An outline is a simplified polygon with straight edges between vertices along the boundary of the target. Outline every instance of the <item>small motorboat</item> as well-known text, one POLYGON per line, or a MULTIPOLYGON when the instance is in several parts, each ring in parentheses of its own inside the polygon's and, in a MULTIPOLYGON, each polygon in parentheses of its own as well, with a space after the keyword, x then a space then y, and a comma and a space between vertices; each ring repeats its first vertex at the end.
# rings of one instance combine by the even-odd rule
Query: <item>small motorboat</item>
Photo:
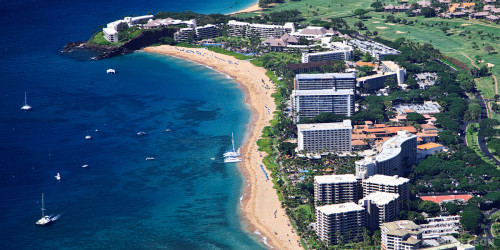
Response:
POLYGON ((60 172, 59 174, 58 172, 56 176, 54 176, 59 182, 61 179, 60 172))
POLYGON ((81 168, 87 168, 89 166, 86 164, 81 166, 83 167, 81 168))
POLYGON ((88 135, 86 136, 85 137, 86 140, 90 140, 93 138, 89 135, 88 135))
POLYGON ((146 157, 146 160, 155 160, 155 158, 153 157, 146 157))
POLYGON ((106 73, 107 71, 107 74, 115 74, 116 73, 115 69, 107 69, 106 73))

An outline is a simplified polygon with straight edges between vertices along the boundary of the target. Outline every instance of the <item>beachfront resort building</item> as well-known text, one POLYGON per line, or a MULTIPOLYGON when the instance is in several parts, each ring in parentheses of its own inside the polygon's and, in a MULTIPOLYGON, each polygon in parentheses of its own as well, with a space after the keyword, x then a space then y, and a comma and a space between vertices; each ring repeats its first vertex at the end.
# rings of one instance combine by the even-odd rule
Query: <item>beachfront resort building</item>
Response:
POLYGON ((343 175, 332 175, 314 176, 314 199, 316 205, 323 204, 338 204, 348 202, 357 202, 362 196, 361 184, 361 180, 357 178, 352 174, 347 174, 343 175))
POLYGON ((364 197, 363 199, 359 200, 358 204, 364 207, 366 212, 367 222, 367 228, 371 230, 375 230, 379 228, 382 223, 389 222, 396 220, 400 210, 400 198, 399 194, 392 193, 378 192, 374 192, 364 197))
POLYGON ((410 183, 409 185, 410 180, 406 178, 397 176, 378 175, 374 175, 362 181, 363 194, 364 198, 372 193, 379 192, 391 193, 398 194, 402 201, 410 199, 410 183))
POLYGON ((312 53, 303 53, 302 56, 302 63, 317 62, 323 61, 344 60, 350 60, 352 57, 352 51, 340 50, 333 50, 331 51, 327 51, 312 53))
POLYGON ((250 37, 255 35, 262 39, 266 39, 272 37, 280 37, 286 33, 291 33, 295 31, 294 23, 286 23, 283 25, 277 25, 257 24, 237 21, 235 20, 230 20, 227 25, 229 26, 228 32, 229 36, 242 37, 250 37))
POLYGON ((308 27, 295 31, 297 32, 292 32, 292 35, 299 38, 302 37, 307 39, 308 40, 313 40, 317 41, 325 37, 330 37, 337 36, 340 34, 339 33, 331 29, 327 29, 323 27, 312 26, 308 26, 308 27))
POLYGON ((347 116, 352 116, 354 113, 354 102, 355 98, 354 91, 345 89, 341 90, 331 89, 325 89, 323 90, 293 90, 291 96, 293 117, 295 122, 299 122, 301 118, 313 118, 321 113, 332 113, 347 116))
POLYGON ((204 26, 196 26, 196 22, 192 27, 186 28, 182 28, 175 33, 174 34, 174 40, 178 42, 181 42, 186 41, 192 39, 200 40, 205 39, 218 37, 219 35, 219 29, 216 25, 208 24, 204 26))
POLYGON ((382 61, 380 64, 380 68, 377 72, 377 74, 372 75, 359 78, 357 81, 359 87, 361 87, 366 91, 371 92, 383 88, 387 82, 392 81, 398 84, 398 86, 403 86, 404 84, 406 73, 406 69, 399 67, 399 65, 392 61, 382 61))
POLYGON ((343 122, 333 123, 297 124, 298 134, 298 152, 305 151, 309 153, 332 153, 351 152, 351 137, 352 129, 351 120, 344 120, 343 122))
POLYGON ((324 46, 329 47, 330 50, 326 51, 319 52, 313 53, 302 53, 302 63, 306 63, 326 61, 340 60, 347 61, 351 60, 353 57, 353 47, 341 42, 334 42, 330 43, 325 43, 324 46))
POLYGON ((125 21, 123 20, 118 20, 107 24, 107 26, 103 28, 103 36, 108 42, 115 43, 119 41, 117 28, 120 23, 125 23, 125 21))
POLYGON ((178 42, 186 41, 195 39, 195 32, 194 28, 182 28, 175 32, 174 35, 174 40, 178 42))
POLYGON ((364 179, 377 174, 390 176, 397 175, 402 176, 407 170, 407 166, 415 162, 417 153, 416 151, 417 141, 417 136, 414 135, 405 130, 397 131, 397 136, 392 137, 383 143, 381 149, 380 153, 374 156, 367 156, 363 159, 355 162, 356 168, 356 174, 359 178, 364 179))
POLYGON ((332 89, 334 88, 338 90, 343 89, 350 89, 355 90, 356 84, 356 77, 354 73, 326 73, 322 74, 297 74, 294 80, 294 90, 315 90, 332 89))
POLYGON ((125 17, 124 19, 115 21, 107 24, 103 29, 103 36, 108 42, 115 43, 119 41, 118 35, 118 31, 117 29, 119 24, 124 23, 126 23, 128 27, 132 27, 137 25, 140 21, 152 19, 155 17, 152 15, 144 15, 146 16, 132 17, 125 17))
POLYGON ((419 249, 421 244, 422 234, 418 225, 411 221, 407 220, 399 220, 401 221, 396 221, 384 223, 380 226, 381 232, 381 249, 386 250, 410 250, 419 249))
POLYGON ((363 234, 362 228, 366 226, 366 219, 365 208, 354 203, 343 203, 341 204, 328 205, 316 207, 316 232, 320 240, 330 243, 337 244, 341 242, 345 243, 351 241, 357 242, 362 239, 361 235, 363 234))
POLYGON ((182 20, 178 20, 171 18, 167 18, 163 19, 150 19, 146 24, 142 26, 145 29, 150 29, 161 28, 175 25, 179 25, 183 23, 183 21, 182 20))
POLYGON ((383 60, 384 56, 391 55, 397 55, 401 54, 401 52, 397 50, 376 42, 370 41, 365 41, 354 39, 350 39, 352 40, 348 40, 348 44, 357 48, 363 52, 368 53, 375 58, 380 61, 383 60))
POLYGON ((214 38, 219 36, 219 30, 217 26, 212 24, 206 24, 208 25, 200 26, 199 26, 195 28, 195 32, 197 37, 197 39, 203 39, 214 38))

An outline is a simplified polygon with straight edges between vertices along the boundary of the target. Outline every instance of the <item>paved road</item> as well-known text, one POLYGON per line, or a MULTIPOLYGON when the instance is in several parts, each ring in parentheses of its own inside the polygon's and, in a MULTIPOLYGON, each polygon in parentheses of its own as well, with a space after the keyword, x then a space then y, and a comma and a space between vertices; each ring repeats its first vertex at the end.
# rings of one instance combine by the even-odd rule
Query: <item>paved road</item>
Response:
MULTIPOLYGON (((485 137, 479 136, 478 137, 478 142, 480 150, 483 152, 485 156, 493 160, 498 165, 500 165, 500 161, 497 160, 493 155, 487 148, 486 143, 486 141, 485 137)), ((476 95, 476 97, 474 97, 480 101, 479 103, 482 109, 481 114, 479 121, 479 123, 482 119, 486 119, 487 117, 487 112, 484 99, 483 99, 481 95, 476 95)))

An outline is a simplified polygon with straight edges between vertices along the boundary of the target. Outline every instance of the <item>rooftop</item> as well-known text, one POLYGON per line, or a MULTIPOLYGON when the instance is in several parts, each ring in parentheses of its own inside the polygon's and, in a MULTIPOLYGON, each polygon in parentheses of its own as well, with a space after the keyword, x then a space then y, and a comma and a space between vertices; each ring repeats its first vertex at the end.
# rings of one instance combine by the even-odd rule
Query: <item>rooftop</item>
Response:
POLYGON ((315 176, 314 178, 314 182, 320 184, 340 183, 345 183, 358 182, 358 179, 352 174, 346 174, 344 175, 331 175, 315 176))
POLYGON ((388 185, 395 186, 407 183, 409 183, 409 179, 395 175, 395 176, 378 175, 374 175, 362 181, 362 182, 384 185, 388 185))
POLYGON ((354 73, 326 73, 322 74, 297 74, 296 77, 297 80, 316 79, 325 79, 350 78, 355 79, 356 77, 354 73))
POLYGON ((319 27, 309 26, 297 32, 298 34, 303 35, 312 35, 321 36, 327 34, 334 34, 335 32, 331 29, 327 29, 323 27, 319 27))
POLYGON ((288 64, 288 68, 292 69, 290 70, 306 69, 318 67, 320 67, 324 65, 333 65, 333 62, 324 61, 320 61, 320 62, 299 63, 300 64, 288 64))
POLYGON ((371 193, 363 198, 360 202, 364 200, 369 200, 374 202, 375 204, 380 205, 386 205, 395 200, 399 198, 400 196, 399 194, 382 192, 373 192, 375 193, 371 193))
POLYGON ((467 194, 464 194, 460 195, 445 195, 427 196, 420 196, 420 199, 425 200, 431 201, 437 203, 442 203, 443 201, 460 200, 468 201, 472 196, 467 194))
POLYGON ((333 214, 343 213, 359 211, 363 211, 366 209, 365 208, 361 206, 351 202, 350 203, 346 203, 338 204, 328 205, 317 207, 316 206, 316 210, 318 210, 328 215, 333 214))
POLYGON ((356 161, 356 164, 366 165, 371 163, 375 161, 382 162, 390 159, 398 155, 401 151, 401 144, 410 139, 417 138, 417 137, 407 131, 403 130, 397 132, 399 135, 392 137, 383 143, 381 152, 375 156, 370 157, 366 157, 362 160, 356 161))
POLYGON ((381 63, 393 71, 396 71, 400 69, 398 65, 399 64, 394 63, 396 62, 390 61, 382 61, 381 63))
POLYGON ((429 143, 418 145, 417 144, 417 149, 421 150, 425 150, 441 147, 443 147, 443 145, 436 143, 431 142, 429 143))
POLYGON ((336 95, 354 95, 354 91, 351 89, 334 90, 332 89, 327 89, 323 90, 294 90, 292 91, 292 95, 301 96, 317 96, 336 95))
POLYGON ((423 103, 425 104, 400 104, 393 107, 398 113, 402 114, 403 113, 407 113, 404 111, 410 109, 417 113, 422 114, 428 114, 439 113, 441 107, 437 102, 427 101, 423 103))
POLYGON ((413 233, 419 233, 419 226, 414 223, 413 221, 405 220, 399 220, 401 221, 396 221, 384 223, 382 223, 381 228, 385 228, 388 230, 387 233, 389 235, 393 235, 402 237, 408 234, 413 233))
POLYGON ((331 123, 321 123, 301 124, 297 124, 298 131, 318 130, 322 130, 343 129, 352 129, 351 120, 343 120, 343 122, 331 123))

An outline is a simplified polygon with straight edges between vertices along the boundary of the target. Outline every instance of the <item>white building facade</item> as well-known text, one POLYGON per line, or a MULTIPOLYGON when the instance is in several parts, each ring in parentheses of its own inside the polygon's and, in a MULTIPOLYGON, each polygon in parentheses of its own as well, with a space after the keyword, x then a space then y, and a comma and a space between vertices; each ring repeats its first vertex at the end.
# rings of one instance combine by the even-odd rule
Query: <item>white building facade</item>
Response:
POLYGON ((402 176, 408 169, 405 167, 415 162, 417 153, 416 151, 417 143, 417 136, 403 130, 398 132, 398 134, 384 142, 381 148, 381 152, 374 156, 368 156, 361 160, 355 162, 356 166, 356 174, 359 178, 364 179, 377 174, 390 176, 397 175, 402 176))
POLYGON ((344 175, 334 175, 314 176, 314 194, 315 204, 338 204, 348 202, 357 202, 361 198, 362 194, 361 185, 361 181, 351 174, 344 175))
POLYGON ((285 23, 285 25, 278 25, 256 24, 243 22, 232 20, 228 21, 229 28, 228 32, 230 36, 241 37, 247 37, 256 36, 262 39, 266 39, 272 37, 280 37, 286 33, 290 33, 294 31, 294 23, 285 23))
POLYGON ((354 73, 326 73, 322 74, 297 74, 294 80, 294 90, 312 90, 335 89, 339 90, 342 89, 350 89, 355 90, 356 84, 356 77, 354 73))
POLYGON ((372 193, 377 192, 383 192, 390 193, 399 194, 401 200, 408 200, 410 197, 410 180, 406 178, 397 176, 373 175, 362 181, 363 196, 367 196, 372 193))
POLYGON ((406 220, 399 220, 401 221, 396 221, 384 223, 380 226, 381 232, 381 250, 410 250, 419 249, 421 245, 422 233, 419 228, 414 222, 406 220))
POLYGON ((381 224, 386 222, 390 222, 396 220, 400 210, 400 198, 399 194, 392 193, 378 192, 374 192, 364 197, 363 199, 359 200, 358 204, 363 206, 366 210, 367 222, 367 228, 371 230, 378 229, 381 224))
POLYGON ((313 118, 321 113, 332 113, 347 116, 352 116, 354 113, 354 106, 355 96, 353 90, 341 90, 328 89, 324 90, 293 90, 291 96, 292 106, 292 110, 295 122, 298 122, 302 118, 313 118))
POLYGON ((361 229, 366 226, 366 218, 365 209, 361 206, 354 203, 344 203, 342 204, 328 205, 316 207, 316 232, 320 240, 330 243, 337 244, 342 240, 344 244, 352 240, 352 241, 356 242, 362 239, 363 230, 361 229))
POLYGON ((298 134, 298 151, 306 151, 309 153, 330 153, 351 152, 351 144, 352 126, 350 120, 344 120, 343 122, 335 123, 302 124, 297 124, 298 134))

